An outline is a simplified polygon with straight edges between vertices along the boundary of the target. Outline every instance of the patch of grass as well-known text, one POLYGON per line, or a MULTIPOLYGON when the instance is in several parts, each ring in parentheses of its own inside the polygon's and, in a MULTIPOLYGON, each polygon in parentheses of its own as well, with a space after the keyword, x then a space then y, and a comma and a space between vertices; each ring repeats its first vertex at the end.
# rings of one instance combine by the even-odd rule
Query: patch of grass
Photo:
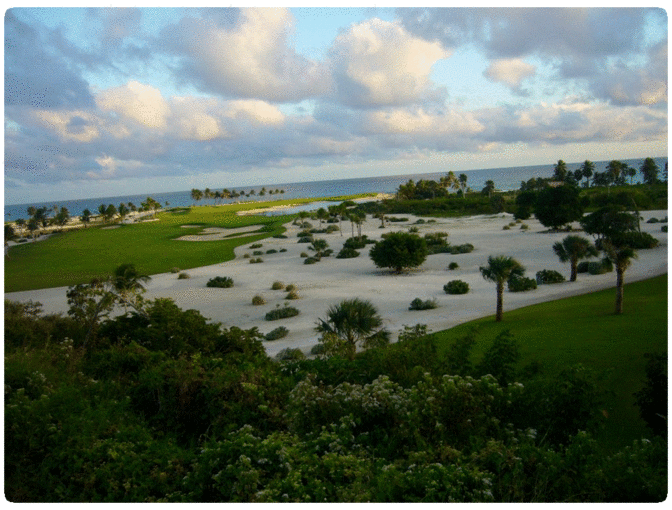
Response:
MULTIPOLYGON (((645 380, 646 353, 667 352, 667 275, 626 285, 624 293, 624 314, 614 315, 615 289, 609 289, 589 294, 553 301, 505 312, 503 322, 494 322, 494 315, 435 333, 440 354, 446 354, 451 344, 457 339, 466 335, 471 328, 478 327, 477 343, 472 352, 473 363, 477 363, 497 335, 508 329, 520 345, 519 369, 533 363, 541 365, 544 376, 555 376, 564 368, 580 363, 595 372, 606 395, 605 410, 608 416, 605 420, 604 438, 607 444, 616 447, 632 444, 632 440, 646 436, 646 428, 634 403, 633 393, 641 389, 645 380)), ((492 292, 492 308, 494 312, 496 295, 492 292)))

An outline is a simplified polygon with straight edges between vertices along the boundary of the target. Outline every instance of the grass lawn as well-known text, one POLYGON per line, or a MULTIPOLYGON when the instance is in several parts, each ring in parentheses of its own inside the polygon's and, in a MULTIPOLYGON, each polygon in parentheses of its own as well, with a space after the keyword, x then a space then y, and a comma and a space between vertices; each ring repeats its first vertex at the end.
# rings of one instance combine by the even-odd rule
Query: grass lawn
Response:
MULTIPOLYGON (((634 404, 633 393, 641 388, 645 380, 645 353, 667 352, 667 274, 649 280, 628 284, 625 288, 624 314, 617 316, 613 314, 615 290, 611 289, 575 297, 554 301, 506 312, 502 323, 496 323, 493 316, 468 323, 436 334, 441 349, 445 350, 455 339, 465 335, 470 328, 477 327, 479 332, 472 354, 474 362, 478 362, 484 351, 500 331, 509 330, 519 342, 521 354, 520 368, 536 361, 542 365, 544 375, 558 374, 562 369, 580 363, 594 372, 602 389, 606 392, 604 409, 608 415, 605 421, 604 439, 608 445, 621 446, 647 434, 645 424, 639 417, 639 410, 634 404)), ((495 287, 491 297, 495 301, 495 287)))

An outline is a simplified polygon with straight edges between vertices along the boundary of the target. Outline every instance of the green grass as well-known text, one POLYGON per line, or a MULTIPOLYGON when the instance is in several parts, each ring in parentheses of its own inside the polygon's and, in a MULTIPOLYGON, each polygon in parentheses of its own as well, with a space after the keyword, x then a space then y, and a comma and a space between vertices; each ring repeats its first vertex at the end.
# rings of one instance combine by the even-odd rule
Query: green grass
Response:
MULTIPOLYGON (((297 215, 288 215, 269 217, 255 215, 237 216, 235 212, 284 205, 309 203, 318 199, 305 198, 267 202, 251 202, 221 206, 201 206, 189 208, 180 208, 156 214, 160 221, 125 225, 115 229, 104 229, 98 226, 55 235, 45 241, 15 245, 10 252, 11 259, 5 259, 5 292, 13 292, 88 283, 91 279, 108 276, 118 265, 129 262, 135 264, 140 271, 146 274, 169 272, 174 266, 183 270, 224 262, 234 258, 234 248, 285 232, 283 225, 291 220, 297 215), (259 234, 243 237, 235 235, 219 241, 196 242, 176 241, 181 236, 198 234, 201 229, 208 227, 236 228, 258 224, 259 234), (201 228, 182 228, 182 225, 196 225, 201 228)), ((368 196, 372 194, 361 194, 352 196, 321 199, 337 201, 368 196)))
MULTIPOLYGON (((615 295, 614 289, 563 299, 505 312, 502 323, 495 322, 493 316, 478 320, 436 333, 442 354, 455 339, 465 335, 474 326, 479 330, 472 360, 476 363, 498 333, 508 329, 520 343, 521 351, 519 369, 533 362, 540 362, 545 375, 557 374, 564 368, 580 363, 594 371, 601 387, 606 393, 605 407, 608 417, 605 421, 604 437, 607 443, 617 446, 628 444, 634 439, 646 435, 645 426, 634 403, 633 393, 641 388, 645 379, 645 353, 667 352, 667 274, 652 279, 625 285, 624 314, 618 316, 613 314, 615 295)), ((492 299, 494 304, 495 292, 493 287, 492 299)))

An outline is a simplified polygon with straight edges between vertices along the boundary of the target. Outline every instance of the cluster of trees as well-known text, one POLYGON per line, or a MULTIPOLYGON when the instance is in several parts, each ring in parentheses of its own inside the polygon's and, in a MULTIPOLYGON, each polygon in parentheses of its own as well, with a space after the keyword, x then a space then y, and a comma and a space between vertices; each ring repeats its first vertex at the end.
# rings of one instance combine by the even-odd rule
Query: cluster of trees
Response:
MULTIPOLYGON (((397 199, 404 200, 432 199, 447 196, 450 190, 455 190, 459 196, 464 196, 468 190, 467 184, 468 176, 463 173, 457 176, 451 171, 445 176, 441 177, 439 181, 427 180, 420 179, 416 184, 413 180, 409 180, 405 185, 400 185, 396 194, 397 199)), ((494 190, 494 183, 487 181, 491 183, 494 190)))
MULTIPOLYGON (((583 187, 598 186, 626 185, 629 178, 631 185, 638 172, 638 170, 619 160, 613 160, 609 162, 604 172, 596 172, 595 165, 592 161, 587 160, 576 170, 572 172, 568 170, 566 164, 563 160, 559 160, 554 168, 553 180, 562 182, 573 185, 583 185, 583 187)), ((643 183, 650 185, 658 183, 660 170, 656 164, 654 159, 649 157, 645 159, 639 169, 643 183)))
MULTIPOLYGON (((373 501, 387 502, 662 501, 667 497, 667 447, 664 428, 658 427, 650 437, 619 449, 606 450, 594 439, 604 418, 600 412, 601 394, 590 371, 580 366, 567 367, 561 374, 548 374, 516 365, 521 352, 515 338, 505 332, 486 345, 479 360, 471 356, 478 339, 473 331, 439 352, 436 340, 423 325, 403 328, 397 343, 388 345, 382 319, 370 302, 352 299, 331 307, 316 327, 327 353, 309 361, 277 362, 266 357, 260 332, 213 324, 194 310, 181 310, 169 299, 141 300, 145 276, 129 263, 105 280, 71 288, 69 315, 43 315, 39 303, 5 303, 5 496, 14 502, 340 502, 373 501), (112 317, 110 306, 126 306, 125 312, 112 317), (355 355, 357 345, 367 349, 355 355)), ((647 369, 648 381, 636 399, 645 418, 666 412, 666 364, 663 356, 654 356, 647 369)))
MULTIPOLYGON (((245 191, 230 190, 226 188, 220 191, 218 190, 213 191, 208 188, 201 190, 195 188, 191 190, 191 197, 196 203, 203 199, 208 200, 214 200, 215 204, 221 203, 222 200, 229 199, 234 199, 246 195, 245 191)), ((258 193, 253 189, 247 192, 247 196, 253 196, 258 194, 258 196, 264 196, 268 193, 269 195, 285 193, 284 189, 271 189, 267 190, 266 187, 262 187, 258 193)))
MULTIPOLYGON (((63 226, 67 224, 70 218, 69 210, 65 207, 58 208, 55 204, 52 208, 31 206, 27 208, 28 220, 20 218, 14 221, 15 225, 21 229, 27 228, 30 233, 34 235, 42 228, 54 225, 63 226)), ((15 229, 8 225, 5 225, 5 238, 13 238, 16 234, 15 229)))

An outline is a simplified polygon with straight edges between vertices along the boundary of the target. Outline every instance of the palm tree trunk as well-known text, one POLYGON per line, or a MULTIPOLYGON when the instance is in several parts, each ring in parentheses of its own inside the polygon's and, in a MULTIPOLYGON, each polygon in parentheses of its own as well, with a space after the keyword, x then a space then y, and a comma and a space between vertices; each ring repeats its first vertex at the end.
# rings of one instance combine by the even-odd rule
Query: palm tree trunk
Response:
POLYGON ((615 314, 622 314, 623 310, 624 281, 624 269, 617 266, 616 269, 617 276, 616 291, 615 314))
POLYGON ((577 271, 578 261, 576 260, 571 260, 571 264, 570 262, 571 267, 570 282, 575 282, 577 278, 577 271))
POLYGON ((501 322, 503 317, 503 289, 504 285, 503 282, 497 282, 497 299, 496 318, 496 322, 501 322))

